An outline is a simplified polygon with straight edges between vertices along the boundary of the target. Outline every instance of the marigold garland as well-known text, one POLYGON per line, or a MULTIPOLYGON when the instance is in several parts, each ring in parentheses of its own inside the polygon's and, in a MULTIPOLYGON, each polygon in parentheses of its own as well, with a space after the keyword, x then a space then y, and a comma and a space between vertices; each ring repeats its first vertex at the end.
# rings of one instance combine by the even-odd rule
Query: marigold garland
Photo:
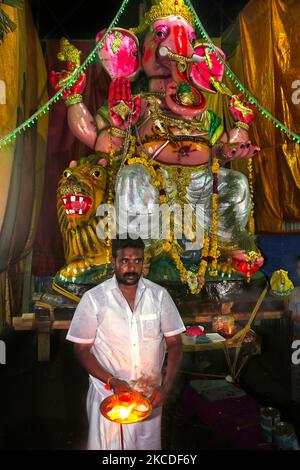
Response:
POLYGON ((255 233, 254 212, 254 192, 253 171, 253 159, 252 157, 248 159, 248 165, 247 163, 248 171, 249 190, 250 192, 251 206, 249 220, 249 229, 250 233, 254 234, 255 233))
POLYGON ((218 158, 214 158, 212 164, 213 183, 212 206, 212 229, 210 249, 209 257, 212 259, 211 264, 210 276, 216 277, 218 273, 217 267, 218 265, 218 259, 220 255, 220 252, 218 248, 218 201, 219 197, 218 192, 218 177, 220 169, 218 158))
MULTIPOLYGON (((181 282, 184 284, 188 283, 192 294, 199 294, 205 283, 205 276, 208 263, 211 259, 211 267, 210 276, 216 276, 218 272, 218 260, 220 253, 218 246, 218 177, 220 168, 218 159, 214 158, 212 164, 213 183, 212 206, 212 221, 211 238, 206 232, 204 239, 202 250, 202 257, 197 274, 186 269, 178 251, 176 242, 173 235, 169 234, 169 238, 163 243, 162 248, 163 252, 169 253, 175 264, 180 276, 181 282), (195 276, 197 279, 197 283, 195 283, 195 276)), ((138 156, 135 156, 135 138, 132 136, 131 143, 124 165, 128 165, 139 164, 147 168, 153 180, 152 184, 159 189, 160 203, 167 203, 167 198, 165 188, 165 181, 163 176, 159 170, 160 168, 159 164, 152 160, 150 160, 144 152, 140 151, 138 156)))
POLYGON ((139 151, 139 155, 137 156, 134 155, 136 151, 136 138, 132 136, 130 146, 125 160, 124 165, 128 165, 139 164, 147 168, 153 180, 152 184, 159 188, 159 197, 160 203, 166 203, 167 201, 165 190, 165 183, 163 175, 158 171, 160 167, 155 161, 149 159, 147 155, 143 151, 139 151))
MULTIPOLYGON (((109 152, 109 159, 107 167, 108 185, 108 196, 105 204, 112 205, 114 202, 115 194, 114 190, 115 184, 116 170, 116 166, 115 155, 119 149, 114 150, 111 136, 109 136, 110 151, 109 152)), ((100 277, 102 278, 107 276, 108 270, 108 266, 110 262, 111 250, 111 239, 108 235, 105 242, 106 244, 106 256, 105 267, 100 277)), ((109 212, 107 217, 108 223, 111 218, 109 212)))
POLYGON ((204 239, 202 250, 202 257, 197 275, 198 279, 198 284, 196 288, 192 289, 191 290, 192 294, 199 294, 205 284, 205 276, 208 263, 208 258, 210 243, 210 238, 208 234, 205 234, 204 239))

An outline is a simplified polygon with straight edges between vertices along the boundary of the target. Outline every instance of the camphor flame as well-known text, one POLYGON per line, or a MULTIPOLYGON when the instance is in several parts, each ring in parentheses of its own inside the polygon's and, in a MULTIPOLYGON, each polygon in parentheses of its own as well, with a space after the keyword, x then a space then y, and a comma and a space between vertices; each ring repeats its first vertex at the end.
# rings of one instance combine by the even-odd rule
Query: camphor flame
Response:
POLYGON ((101 413, 109 420, 122 424, 134 423, 147 418, 151 414, 152 408, 151 404, 138 392, 125 392, 127 393, 113 395, 109 396, 101 403, 100 408, 101 413))
MULTIPOLYGON (((130 419, 130 415, 132 410, 137 404, 138 403, 134 402, 132 404, 128 406, 116 405, 113 407, 111 411, 107 412, 107 415, 113 420, 117 420, 119 423, 122 419, 123 420, 129 421, 127 420, 130 419)), ((136 416, 133 416, 133 421, 136 421, 136 416)))

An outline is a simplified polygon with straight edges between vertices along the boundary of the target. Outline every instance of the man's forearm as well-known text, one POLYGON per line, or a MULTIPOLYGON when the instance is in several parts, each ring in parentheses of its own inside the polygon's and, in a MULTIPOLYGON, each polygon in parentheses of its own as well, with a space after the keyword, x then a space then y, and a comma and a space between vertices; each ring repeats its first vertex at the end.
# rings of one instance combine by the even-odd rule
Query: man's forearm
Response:
POLYGON ((126 382, 120 378, 114 376, 102 367, 99 363, 95 357, 90 351, 90 346, 76 343, 74 347, 75 354, 77 357, 81 365, 89 374, 105 383, 109 383, 110 388, 112 388, 114 393, 121 393, 131 391, 130 388, 126 382))
POLYGON ((180 343, 180 345, 176 344, 169 347, 168 348, 168 354, 167 367, 166 374, 163 381, 163 388, 168 392, 169 392, 173 385, 179 369, 181 363, 182 357, 182 347, 180 343))
POLYGON ((87 349, 80 346, 76 344, 74 348, 75 354, 81 365, 88 373, 105 383, 107 383, 108 379, 113 376, 103 368, 99 363, 93 354, 87 349))

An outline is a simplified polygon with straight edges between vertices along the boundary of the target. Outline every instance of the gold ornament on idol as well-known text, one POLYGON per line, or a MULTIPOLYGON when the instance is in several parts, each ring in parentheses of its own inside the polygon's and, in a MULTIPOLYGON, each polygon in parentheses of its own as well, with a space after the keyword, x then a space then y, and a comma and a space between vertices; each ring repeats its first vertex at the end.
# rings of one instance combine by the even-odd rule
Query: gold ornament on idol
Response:
POLYGON ((69 42, 69 40, 63 37, 60 41, 60 49, 58 54, 57 55, 58 60, 62 61, 63 62, 68 62, 72 64, 72 70, 76 70, 75 69, 80 67, 80 57, 82 52, 69 42))
POLYGON ((192 27, 195 27, 195 21, 193 15, 183 0, 152 0, 152 5, 149 11, 146 13, 142 22, 138 27, 130 29, 136 34, 143 33, 154 21, 171 16, 180 16, 184 18, 192 27))
POLYGON ((114 113, 115 113, 123 119, 121 120, 125 120, 128 117, 131 112, 131 109, 122 99, 118 104, 111 108, 114 113))
POLYGON ((74 94, 74 95, 69 96, 65 101, 67 107, 69 107, 82 102, 83 100, 83 99, 82 95, 78 94, 74 94))
MULTIPOLYGON (((59 80, 56 86, 61 87, 65 86, 69 81, 71 75, 79 69, 81 64, 80 57, 82 52, 69 42, 69 40, 63 37, 60 41, 60 47, 59 51, 57 55, 58 60, 72 64, 69 70, 69 74, 59 80)), ((83 100, 82 95, 78 94, 73 94, 66 99, 65 103, 69 107, 82 102, 83 100)))

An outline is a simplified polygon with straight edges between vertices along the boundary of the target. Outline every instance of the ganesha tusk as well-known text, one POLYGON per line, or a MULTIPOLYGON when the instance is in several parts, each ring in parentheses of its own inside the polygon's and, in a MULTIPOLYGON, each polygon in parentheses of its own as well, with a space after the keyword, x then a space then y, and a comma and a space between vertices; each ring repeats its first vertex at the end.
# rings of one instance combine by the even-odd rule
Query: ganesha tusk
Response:
POLYGON ((180 62, 180 63, 185 62, 194 62, 198 63, 207 61, 207 57, 202 57, 194 53, 192 57, 187 57, 176 54, 170 51, 166 46, 163 46, 159 48, 159 55, 162 57, 168 57, 171 59, 169 60, 174 60, 180 62))
POLYGON ((192 58, 192 62, 198 63, 205 62, 207 61, 207 57, 206 56, 204 57, 200 56, 196 54, 193 54, 192 58))

